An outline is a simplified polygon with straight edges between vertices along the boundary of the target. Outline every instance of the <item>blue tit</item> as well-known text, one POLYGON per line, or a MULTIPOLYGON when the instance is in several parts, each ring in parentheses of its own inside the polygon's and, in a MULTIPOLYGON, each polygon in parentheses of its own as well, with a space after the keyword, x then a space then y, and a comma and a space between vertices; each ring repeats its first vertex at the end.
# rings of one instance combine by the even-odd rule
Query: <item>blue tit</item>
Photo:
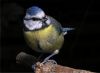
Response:
POLYGON ((59 51, 61 48, 64 42, 64 35, 68 33, 66 32, 74 29, 72 28, 63 28, 59 22, 52 17, 45 14, 45 12, 40 8, 36 6, 33 6, 31 7, 26 10, 26 14, 23 21, 24 23, 24 36, 27 43, 32 49, 38 52, 46 53, 50 53, 52 54, 45 59, 48 59, 52 56, 59 53, 59 51))

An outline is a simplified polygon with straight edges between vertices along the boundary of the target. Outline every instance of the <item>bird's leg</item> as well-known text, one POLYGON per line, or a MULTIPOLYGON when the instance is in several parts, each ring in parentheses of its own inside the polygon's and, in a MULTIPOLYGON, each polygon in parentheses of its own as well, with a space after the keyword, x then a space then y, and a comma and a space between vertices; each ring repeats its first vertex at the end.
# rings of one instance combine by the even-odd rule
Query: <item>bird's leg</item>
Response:
POLYGON ((45 58, 43 62, 42 61, 43 64, 47 62, 51 57, 59 53, 59 50, 55 50, 52 54, 45 58))
MULTIPOLYGON (((49 62, 49 63, 56 64, 58 63, 54 60, 49 60, 51 57, 59 53, 59 50, 55 50, 52 54, 45 58, 43 62, 40 64, 43 65, 49 62)), ((33 65, 32 64, 32 69, 35 69, 37 65, 37 64, 33 65)))

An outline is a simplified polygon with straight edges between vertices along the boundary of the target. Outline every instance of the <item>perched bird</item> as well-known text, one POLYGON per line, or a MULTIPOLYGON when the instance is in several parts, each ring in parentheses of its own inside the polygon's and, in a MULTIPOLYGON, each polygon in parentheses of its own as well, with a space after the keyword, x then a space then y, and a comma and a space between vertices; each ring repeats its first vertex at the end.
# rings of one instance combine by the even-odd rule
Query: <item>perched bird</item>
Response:
POLYGON ((61 48, 64 42, 64 35, 68 33, 66 32, 74 29, 72 28, 63 28, 59 22, 52 17, 45 14, 45 12, 40 8, 36 6, 33 6, 31 7, 26 10, 26 14, 23 20, 24 24, 24 33, 25 39, 28 45, 34 50, 38 52, 47 53, 51 53, 51 55, 46 58, 45 61, 46 61, 51 57, 56 54, 60 52, 59 51, 61 48))

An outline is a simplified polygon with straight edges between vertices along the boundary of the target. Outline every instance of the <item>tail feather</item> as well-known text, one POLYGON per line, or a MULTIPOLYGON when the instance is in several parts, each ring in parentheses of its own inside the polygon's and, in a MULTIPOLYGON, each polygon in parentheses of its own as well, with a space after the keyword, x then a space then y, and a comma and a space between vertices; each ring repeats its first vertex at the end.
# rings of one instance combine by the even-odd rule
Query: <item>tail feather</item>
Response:
POLYGON ((63 28, 62 30, 64 35, 68 34, 67 33, 67 31, 75 30, 75 28, 63 28))

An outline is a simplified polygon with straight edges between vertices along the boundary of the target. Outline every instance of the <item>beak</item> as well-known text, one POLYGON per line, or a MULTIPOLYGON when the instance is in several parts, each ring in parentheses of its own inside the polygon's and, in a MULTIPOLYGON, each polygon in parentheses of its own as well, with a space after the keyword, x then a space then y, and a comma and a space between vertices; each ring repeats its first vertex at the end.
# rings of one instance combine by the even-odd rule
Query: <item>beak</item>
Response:
POLYGON ((47 18, 43 18, 42 21, 43 22, 47 21, 47 18))

